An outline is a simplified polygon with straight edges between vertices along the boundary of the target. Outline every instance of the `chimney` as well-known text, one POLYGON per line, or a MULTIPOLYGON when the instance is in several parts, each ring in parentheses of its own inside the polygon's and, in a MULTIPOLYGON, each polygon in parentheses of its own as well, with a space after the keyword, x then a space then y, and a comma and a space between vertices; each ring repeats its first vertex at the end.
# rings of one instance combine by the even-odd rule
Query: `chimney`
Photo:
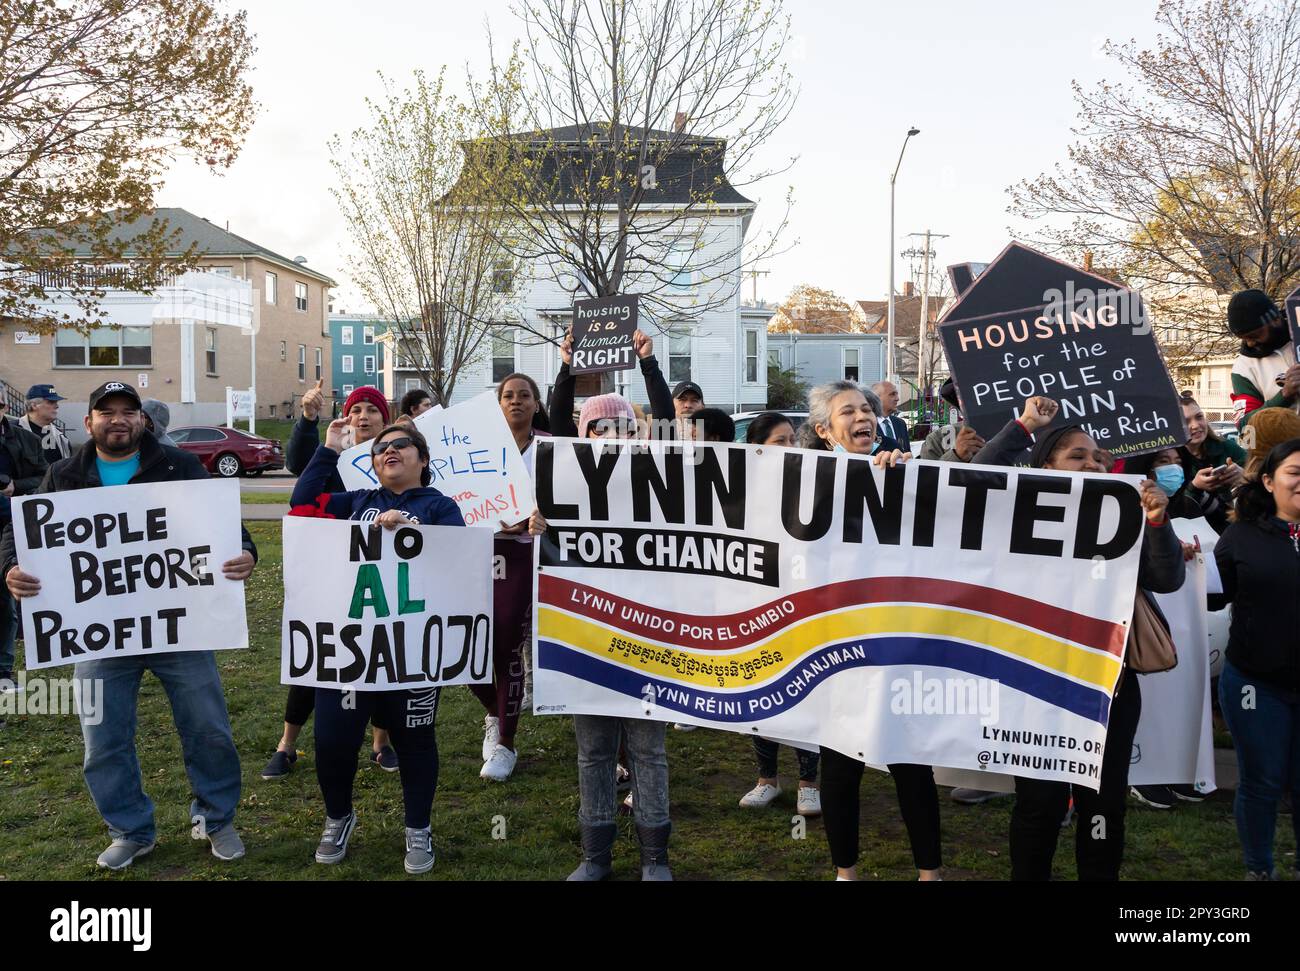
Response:
POLYGON ((673 129, 675 133, 680 134, 684 133, 687 117, 685 113, 680 111, 676 113, 673 125, 673 129))
POLYGON ((1092 272, 1094 255, 1091 251, 1086 251, 1083 255, 1083 269, 1088 272, 1092 272))
POLYGON ((906 281, 904 284, 904 290, 903 294, 904 298, 911 298, 915 296, 915 287, 913 281, 906 281))

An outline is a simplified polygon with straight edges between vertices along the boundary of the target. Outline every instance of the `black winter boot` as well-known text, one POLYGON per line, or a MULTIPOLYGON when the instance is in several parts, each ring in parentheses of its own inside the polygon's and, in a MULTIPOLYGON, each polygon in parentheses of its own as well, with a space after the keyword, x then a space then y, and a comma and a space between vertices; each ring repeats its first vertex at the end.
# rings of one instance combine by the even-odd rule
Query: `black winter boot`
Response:
POLYGON ((671 830, 671 823, 660 826, 648 826, 637 823, 636 828, 640 845, 642 868, 642 880, 649 882, 668 882, 673 880, 668 860, 668 841, 671 830))
POLYGON ((568 876, 567 881, 578 882, 594 882, 608 879, 612 874, 612 848, 617 835, 617 825, 613 823, 593 825, 580 824, 581 838, 584 854, 584 861, 568 876))

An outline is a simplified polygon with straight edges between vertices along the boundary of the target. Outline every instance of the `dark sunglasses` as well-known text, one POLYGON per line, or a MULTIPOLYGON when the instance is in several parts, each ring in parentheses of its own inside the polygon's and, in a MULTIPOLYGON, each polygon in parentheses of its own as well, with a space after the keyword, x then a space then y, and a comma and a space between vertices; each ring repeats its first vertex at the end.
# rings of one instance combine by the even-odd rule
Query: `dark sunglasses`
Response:
POLYGON ((372 456, 380 456, 390 448, 401 449, 415 445, 414 440, 408 437, 388 440, 378 443, 372 450, 372 456))

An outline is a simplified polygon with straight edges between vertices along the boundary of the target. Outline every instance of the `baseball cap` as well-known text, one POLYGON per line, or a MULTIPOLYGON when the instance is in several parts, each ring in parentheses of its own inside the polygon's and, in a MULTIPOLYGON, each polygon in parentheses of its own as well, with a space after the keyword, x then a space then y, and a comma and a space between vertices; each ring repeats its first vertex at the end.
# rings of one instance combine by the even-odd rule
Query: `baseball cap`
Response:
POLYGON ((49 384, 38 384, 32 386, 28 391, 26 396, 27 400, 44 399, 50 401, 56 401, 67 400, 62 396, 58 395, 55 390, 53 385, 49 384))
POLYGON ((126 397, 132 402, 137 409, 142 409, 142 402, 135 388, 128 384, 120 382, 107 382, 92 392, 89 397, 89 410, 94 411, 102 400, 110 396, 119 395, 126 397))
POLYGON ((699 397, 701 401, 704 401, 704 396, 702 390, 698 384, 690 381, 682 381, 675 386, 672 395, 673 399, 677 399, 687 393, 693 393, 699 397))

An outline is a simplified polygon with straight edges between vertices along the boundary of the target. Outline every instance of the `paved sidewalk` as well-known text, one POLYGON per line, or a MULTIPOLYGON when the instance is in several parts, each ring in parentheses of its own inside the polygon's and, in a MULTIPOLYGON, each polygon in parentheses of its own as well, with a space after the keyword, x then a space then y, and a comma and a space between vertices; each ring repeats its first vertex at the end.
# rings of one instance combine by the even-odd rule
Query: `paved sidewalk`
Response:
POLYGON ((250 521, 278 521, 288 514, 290 508, 288 504, 252 503, 254 504, 241 504, 241 518, 250 521))

